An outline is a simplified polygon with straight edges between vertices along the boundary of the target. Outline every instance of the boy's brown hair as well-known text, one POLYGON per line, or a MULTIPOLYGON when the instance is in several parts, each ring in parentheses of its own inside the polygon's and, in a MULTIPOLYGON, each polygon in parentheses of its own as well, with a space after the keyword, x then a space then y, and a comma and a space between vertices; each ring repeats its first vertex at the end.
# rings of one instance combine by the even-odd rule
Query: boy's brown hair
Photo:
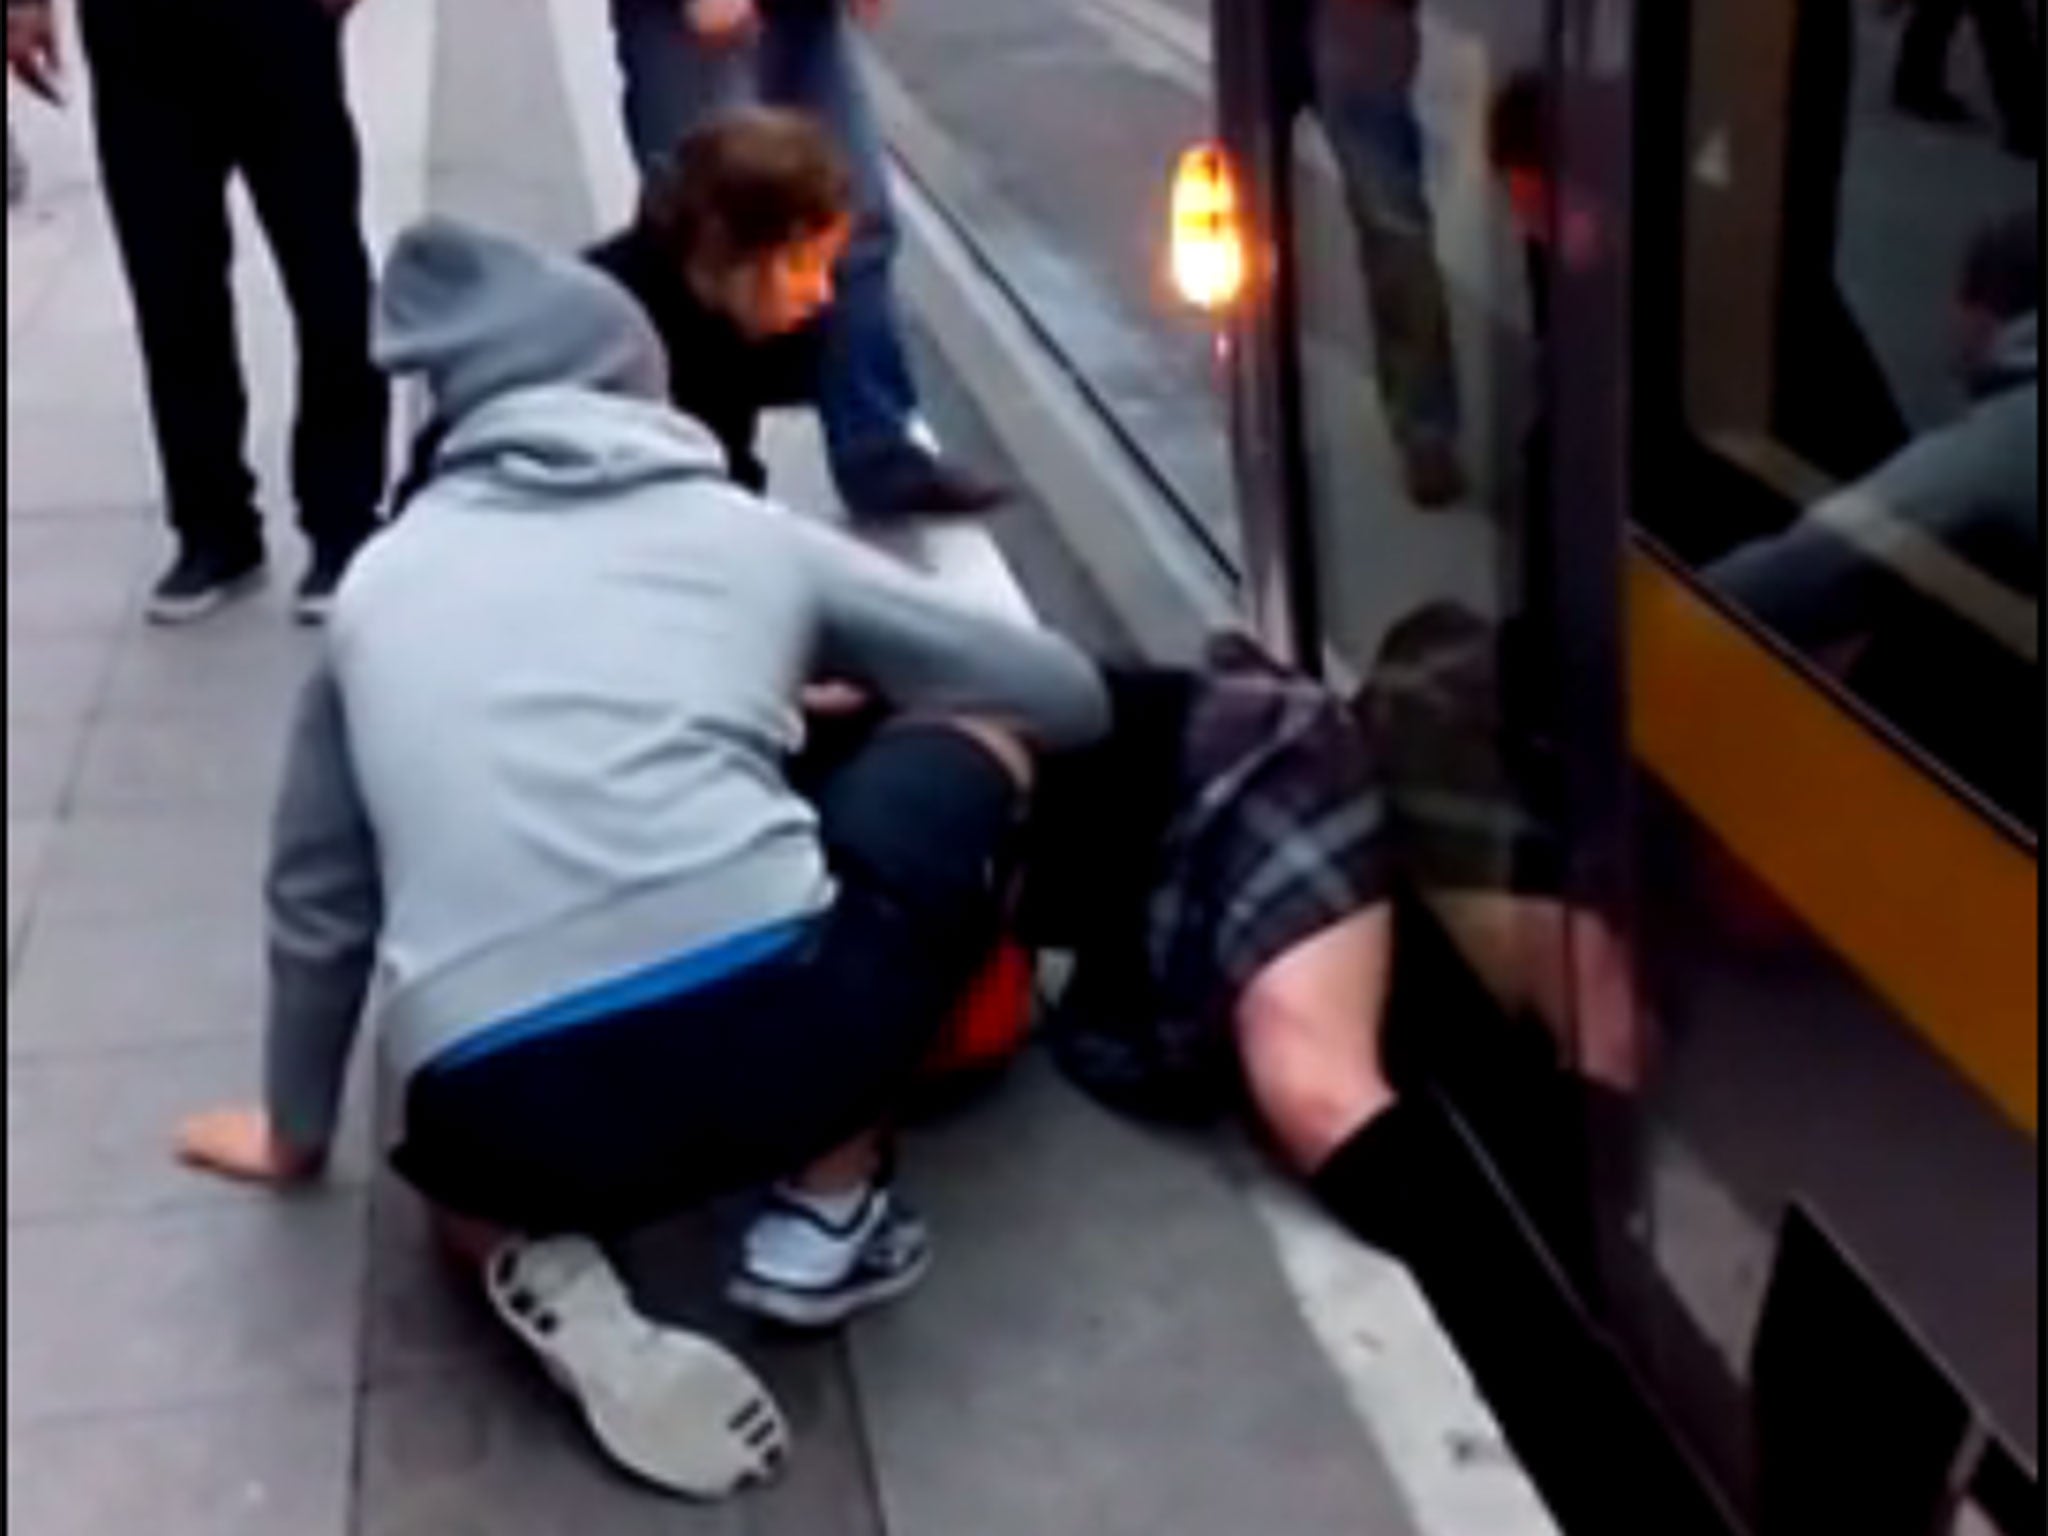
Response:
POLYGON ((818 123, 800 112, 750 106, 686 135, 663 167, 649 178, 641 198, 639 222, 682 260, 693 277, 713 284, 791 244, 820 235, 852 215, 852 180, 844 160, 818 123))

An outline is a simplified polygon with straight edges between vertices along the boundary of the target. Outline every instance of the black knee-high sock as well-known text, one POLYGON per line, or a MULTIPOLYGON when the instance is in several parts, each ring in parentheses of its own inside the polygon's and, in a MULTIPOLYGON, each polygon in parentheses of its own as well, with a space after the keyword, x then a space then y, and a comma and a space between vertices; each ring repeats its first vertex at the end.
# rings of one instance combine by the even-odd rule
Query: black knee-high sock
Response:
POLYGON ((1420 1147, 1416 1107, 1405 1099, 1399 1099, 1368 1121, 1331 1153, 1309 1178, 1309 1187, 1328 1212, 1352 1234, 1375 1248, 1408 1259, 1415 1241, 1415 1201, 1420 1147))
POLYGON ((1330 1214, 1359 1239, 1403 1261, 1468 1365, 1562 1525, 1602 1536, 1703 1530, 1688 1519, 1671 1523, 1661 1495, 1675 1477, 1669 1449, 1630 1414, 1624 1371, 1608 1346, 1587 1332, 1547 1263, 1535 1253, 1481 1160, 1440 1103, 1427 1096, 1404 1096, 1339 1146, 1310 1177, 1310 1187, 1330 1214), (1586 1456, 1588 1446, 1605 1447, 1598 1459, 1586 1456))
POLYGON ((1527 1234, 1482 1155, 1433 1096, 1404 1096, 1353 1134, 1311 1176, 1310 1187, 1330 1214, 1359 1239, 1404 1261, 1439 1310, 1458 1314, 1468 1306, 1489 1309, 1496 1286, 1510 1273, 1533 1283, 1543 1262, 1530 1251, 1527 1234))

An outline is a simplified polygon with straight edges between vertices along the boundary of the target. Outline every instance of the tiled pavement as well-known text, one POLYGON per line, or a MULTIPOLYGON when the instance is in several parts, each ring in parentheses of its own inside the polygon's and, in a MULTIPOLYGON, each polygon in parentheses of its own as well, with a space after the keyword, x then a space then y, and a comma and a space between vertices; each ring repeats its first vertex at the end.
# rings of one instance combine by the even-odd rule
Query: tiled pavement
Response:
MULTIPOLYGON (((798 1453, 779 1487, 720 1509, 683 1506, 626 1484, 593 1456, 576 1422, 427 1248, 417 1205, 374 1166, 370 1072, 359 1072, 336 1174, 318 1192, 283 1200, 188 1176, 166 1159, 167 1132, 185 1110, 254 1089, 260 989, 259 869, 286 708, 315 643, 283 611, 298 541, 280 522, 266 594, 188 632, 145 629, 138 597, 164 551, 127 310, 81 132, 82 103, 66 118, 16 109, 36 191, 8 221, 8 1365, 8 1528, 27 1536, 470 1536, 680 1532, 808 1536, 1228 1536, 1410 1531, 1409 1516, 1291 1289, 1268 1228, 1227 1158, 1139 1133, 1085 1106, 1033 1060, 988 1101, 910 1139, 906 1176, 941 1232, 941 1264, 915 1301, 822 1344, 756 1336, 711 1302, 721 1227, 712 1216, 646 1234, 620 1256, 647 1306, 731 1336, 771 1377, 797 1432, 798 1453)), ((593 183, 568 121, 578 72, 555 70, 549 0, 368 0, 351 28, 376 238, 425 204, 564 243, 591 232, 593 183)), ((240 291, 255 408, 252 446, 275 509, 290 375, 282 303, 245 220, 240 291)), ((789 465, 787 484, 817 484, 816 462, 789 465)))

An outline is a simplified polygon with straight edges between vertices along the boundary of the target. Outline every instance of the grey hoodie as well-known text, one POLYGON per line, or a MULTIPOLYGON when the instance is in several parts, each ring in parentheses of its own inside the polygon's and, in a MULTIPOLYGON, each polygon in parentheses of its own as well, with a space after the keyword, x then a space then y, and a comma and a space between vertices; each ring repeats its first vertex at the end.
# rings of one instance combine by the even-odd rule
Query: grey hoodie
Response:
POLYGON ((895 705, 1004 718, 1042 747, 1078 745, 1106 729, 1107 705, 1095 668, 1061 638, 972 613, 932 583, 844 536, 753 497, 725 481, 717 441, 666 405, 659 347, 632 299, 591 269, 443 222, 402 237, 381 286, 378 351, 388 368, 422 373, 450 430, 432 482, 350 567, 328 625, 326 662, 301 701, 279 807, 267 890, 272 944, 267 1099, 279 1133, 296 1146, 326 1145, 350 1043, 374 971, 386 1064, 402 1077, 491 1025, 662 962, 823 909, 834 899, 810 806, 787 787, 781 764, 801 742, 796 689, 817 674, 856 680, 895 705))
POLYGON ((1866 621, 1887 572, 1902 577, 1936 601, 1947 603, 2027 655, 2037 623, 2030 600, 2038 589, 2040 467, 2039 316, 2030 313, 2007 323, 1969 383, 1973 403, 1958 419, 1919 437, 1854 484, 1821 499, 1781 532, 1743 546, 1706 568, 1706 578, 1791 642, 1810 648, 1852 635, 1866 621))

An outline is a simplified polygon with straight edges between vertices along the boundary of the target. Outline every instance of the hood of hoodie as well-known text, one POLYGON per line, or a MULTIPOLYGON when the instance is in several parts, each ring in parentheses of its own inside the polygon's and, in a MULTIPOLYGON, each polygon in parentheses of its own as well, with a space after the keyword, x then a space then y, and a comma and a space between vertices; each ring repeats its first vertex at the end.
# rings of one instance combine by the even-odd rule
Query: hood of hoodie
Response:
POLYGON ((708 429, 664 403, 611 396, 578 386, 546 386, 513 390, 476 409, 453 429, 436 454, 436 474, 445 486, 481 477, 500 490, 514 492, 514 501, 541 509, 598 496, 610 496, 661 481, 727 477, 724 450, 708 429))
POLYGON ((436 217, 407 228, 391 250, 379 286, 372 346, 379 366, 397 377, 418 376, 429 391, 434 419, 454 428, 477 410, 511 392, 538 387, 569 386, 632 399, 663 402, 668 396, 668 366, 662 343, 638 302, 613 280, 579 260, 558 257, 457 221, 436 217))
POLYGON ((407 229, 392 249, 380 284, 374 345, 379 365, 395 376, 421 378, 444 435, 434 460, 439 474, 480 473, 546 500, 624 489, 655 480, 723 473, 724 454, 707 430, 670 408, 668 364, 661 341, 638 301, 613 279, 581 260, 559 257, 457 221, 435 217, 407 229))

